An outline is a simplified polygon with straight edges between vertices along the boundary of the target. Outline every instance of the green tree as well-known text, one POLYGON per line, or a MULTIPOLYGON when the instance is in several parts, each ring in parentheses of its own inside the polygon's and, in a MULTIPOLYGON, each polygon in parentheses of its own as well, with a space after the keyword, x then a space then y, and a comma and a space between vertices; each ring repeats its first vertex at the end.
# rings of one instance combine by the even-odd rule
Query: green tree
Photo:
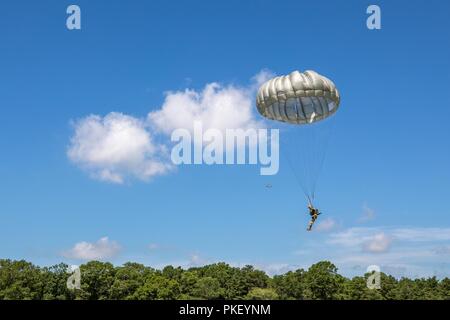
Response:
POLYGON ((71 274, 68 270, 69 266, 63 263, 49 267, 42 268, 41 276, 43 279, 44 286, 43 289, 43 295, 42 299, 49 300, 70 300, 75 298, 75 291, 67 289, 67 281, 71 274))
POLYGON ((328 261, 322 261, 312 265, 308 270, 306 274, 306 282, 307 294, 308 298, 324 300, 330 299, 334 299, 339 290, 339 285, 341 280, 339 275, 337 273, 337 269, 335 265, 328 261))
POLYGON ((406 300, 415 300, 420 299, 420 293, 418 292, 416 283, 412 280, 407 278, 401 278, 397 283, 397 284, 394 290, 394 295, 395 299, 406 300))
POLYGON ((399 280, 381 272, 381 289, 367 289, 367 281, 370 274, 349 279, 338 274, 335 266, 330 261, 322 261, 311 266, 306 272, 301 269, 270 278, 265 273, 250 266, 240 268, 232 267, 224 263, 218 263, 184 270, 179 267, 166 266, 162 271, 152 269, 141 264, 129 262, 115 268, 111 263, 92 261, 81 266, 81 290, 70 290, 65 286, 70 275, 65 264, 41 268, 23 260, 19 261, 0 259, 0 299, 59 299, 181 299, 336 299, 367 300, 384 299, 389 300, 422 299, 443 299, 450 300, 450 278, 445 278, 439 281, 436 277, 413 279, 403 278, 399 280))
POLYGON ((248 300, 275 300, 279 298, 279 297, 275 289, 271 288, 254 288, 249 291, 245 298, 248 300))
POLYGON ((109 299, 110 295, 110 289, 114 281, 115 269, 111 263, 105 263, 97 261, 91 261, 87 263, 80 266, 81 278, 81 290, 77 290, 75 291, 77 299, 96 300, 104 300, 109 299))
MULTIPOLYGON (((396 290, 398 282, 394 277, 381 272, 380 275, 380 284, 381 288, 379 292, 384 300, 395 300, 396 298, 396 290)), ((371 274, 367 273, 366 276, 367 277, 371 274)))
POLYGON ((120 299, 125 300, 132 299, 133 295, 137 289, 143 285, 147 277, 154 273, 154 270, 145 266, 141 264, 128 262, 121 267, 116 268, 114 281, 113 281, 110 292, 110 299, 120 299))
POLYGON ((414 280, 415 286, 415 297, 416 299, 425 300, 430 300, 441 299, 442 296, 439 293, 439 281, 435 278, 437 277, 432 277, 427 279, 423 278, 414 280))
POLYGON ((438 288, 440 297, 445 300, 450 300, 450 279, 446 277, 442 280, 441 281, 438 288))
POLYGON ((300 300, 305 298, 306 277, 305 272, 302 268, 293 272, 290 271, 283 275, 277 275, 273 277, 272 285, 275 289, 280 298, 285 300, 289 299, 293 299, 300 300))
POLYGON ((216 299, 223 298, 225 291, 220 285, 220 282, 216 278, 208 277, 202 277, 196 282, 192 291, 192 294, 195 298, 211 300, 216 299))
POLYGON ((240 269, 239 268, 235 269, 230 278, 227 287, 227 299, 243 299, 248 293, 251 289, 256 288, 265 288, 268 286, 268 282, 269 278, 264 272, 259 270, 255 270, 253 266, 248 265, 240 269))
POLYGON ((4 260, 0 260, 0 299, 11 300, 24 300, 43 299, 44 285, 42 274, 40 268, 35 266, 31 263, 27 262, 23 260, 19 261, 4 260))
POLYGON ((379 300, 383 299, 380 293, 380 289, 369 289, 367 286, 367 277, 355 277, 350 280, 344 282, 343 289, 343 299, 350 300, 379 300))
POLYGON ((232 267, 225 263, 221 262, 201 267, 192 268, 188 271, 195 271, 199 277, 210 277, 216 279, 219 283, 220 287, 223 288, 223 298, 228 299, 232 299, 236 297, 240 294, 240 289, 235 279, 239 278, 240 269, 232 267))
POLYGON ((180 284, 180 290, 181 292, 180 299, 193 299, 195 298, 193 292, 193 290, 198 280, 200 279, 197 271, 193 270, 189 270, 184 272, 183 273, 179 282, 180 284))
POLYGON ((139 300, 166 300, 177 299, 180 294, 180 286, 178 282, 173 279, 169 279, 158 273, 155 273, 148 277, 143 285, 137 289, 135 293, 132 297, 139 300))

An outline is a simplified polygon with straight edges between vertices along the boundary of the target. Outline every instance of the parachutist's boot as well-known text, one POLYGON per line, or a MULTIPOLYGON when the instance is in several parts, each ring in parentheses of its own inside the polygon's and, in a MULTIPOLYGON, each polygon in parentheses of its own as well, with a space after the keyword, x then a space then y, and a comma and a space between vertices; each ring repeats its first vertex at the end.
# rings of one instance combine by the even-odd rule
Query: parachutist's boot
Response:
POLYGON ((308 226, 307 231, 311 231, 314 221, 310 221, 308 226))

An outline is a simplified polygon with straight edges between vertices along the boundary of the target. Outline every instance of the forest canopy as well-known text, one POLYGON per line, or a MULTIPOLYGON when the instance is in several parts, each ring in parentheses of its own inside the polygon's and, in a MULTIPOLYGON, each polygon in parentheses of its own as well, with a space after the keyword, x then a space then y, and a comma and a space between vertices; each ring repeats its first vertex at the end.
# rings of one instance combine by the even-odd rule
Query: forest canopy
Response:
POLYGON ((350 279, 340 275, 336 266, 328 261, 322 261, 313 265, 307 270, 300 269, 271 277, 264 272, 249 265, 241 268, 231 266, 225 263, 218 263, 186 269, 179 267, 168 266, 159 270, 138 263, 128 262, 119 267, 107 262, 92 261, 80 266, 80 289, 69 289, 66 282, 72 273, 66 264, 62 263, 51 267, 40 267, 23 260, 19 261, 0 259, 0 299, 31 300, 109 300, 125 300, 210 299, 254 300, 299 299, 378 300, 410 300, 450 299, 450 279, 446 278, 439 280, 435 277, 415 279, 402 278, 398 279, 381 272, 381 289, 368 289, 367 284, 368 274, 354 277, 350 279))

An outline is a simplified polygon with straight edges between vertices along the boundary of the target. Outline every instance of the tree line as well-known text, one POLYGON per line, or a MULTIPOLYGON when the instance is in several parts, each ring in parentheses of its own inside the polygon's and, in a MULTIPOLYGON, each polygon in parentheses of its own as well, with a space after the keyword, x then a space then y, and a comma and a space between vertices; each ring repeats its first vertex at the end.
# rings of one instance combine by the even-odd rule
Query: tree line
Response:
POLYGON ((418 300, 441 299, 450 300, 450 279, 446 278, 439 280, 435 277, 415 279, 404 278, 398 279, 384 273, 380 273, 381 283, 380 289, 368 289, 367 284, 368 274, 349 279, 339 274, 335 265, 328 261, 322 261, 312 265, 308 270, 300 269, 271 277, 264 272, 249 265, 241 268, 231 266, 225 263, 218 263, 186 269, 179 267, 168 266, 159 270, 137 263, 129 262, 117 267, 107 262, 92 261, 80 266, 81 281, 79 289, 69 289, 66 282, 72 273, 64 263, 49 267, 40 267, 23 260, 19 261, 0 259, 0 299, 65 300, 114 300, 195 299, 246 299, 250 300, 303 299, 373 300, 418 300))

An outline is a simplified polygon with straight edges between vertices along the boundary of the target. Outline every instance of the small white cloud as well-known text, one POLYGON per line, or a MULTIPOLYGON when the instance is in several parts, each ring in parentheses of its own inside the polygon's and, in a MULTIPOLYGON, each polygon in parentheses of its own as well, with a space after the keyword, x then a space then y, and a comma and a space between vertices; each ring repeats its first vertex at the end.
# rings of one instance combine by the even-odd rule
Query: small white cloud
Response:
POLYGON ((197 254, 193 254, 192 256, 191 254, 190 261, 193 263, 199 263, 201 260, 200 256, 197 254))
POLYGON ((70 160, 86 170, 95 178, 114 183, 123 183, 126 178, 130 176, 143 180, 147 180, 154 176, 167 173, 172 167, 168 160, 166 148, 154 142, 150 133, 146 128, 144 122, 136 118, 119 113, 112 112, 104 117, 92 115, 80 120, 75 123, 75 132, 73 136, 67 153, 70 160))
POLYGON ((384 233, 379 233, 375 235, 374 235, 371 239, 363 243, 363 250, 370 253, 382 253, 388 251, 390 247, 392 242, 392 238, 388 236, 384 233))
POLYGON ((84 242, 86 241, 80 242, 75 244, 74 247, 64 252, 63 251, 63 256, 67 258, 83 260, 102 260, 110 258, 114 256, 119 252, 121 248, 119 244, 114 241, 110 241, 107 237, 103 237, 94 243, 84 242))
POLYGON ((207 263, 207 260, 203 259, 199 254, 191 254, 189 258, 188 266, 191 267, 195 267, 199 266, 204 265, 207 263))
POLYGON ((368 204, 364 204, 363 206, 362 213, 361 217, 358 220, 359 222, 364 223, 374 219, 375 217, 375 211, 371 208, 366 205, 368 204))
POLYGON ((331 234, 328 241, 330 244, 334 244, 343 246, 352 247, 360 245, 365 241, 369 240, 375 229, 367 228, 349 228, 349 229, 339 232, 331 234))
POLYGON ((263 69, 251 78, 252 82, 251 88, 255 91, 264 83, 275 76, 275 75, 271 70, 267 69, 263 69))
POLYGON ((393 264, 395 265, 383 265, 380 267, 381 271, 385 273, 393 276, 397 278, 400 278, 406 275, 408 271, 408 267, 403 265, 397 265, 393 264))
POLYGON ((384 232, 377 228, 350 228, 344 231, 332 234, 329 239, 327 243, 334 244, 346 247, 362 247, 365 252, 372 253, 378 253, 387 251, 390 247, 391 244, 394 237, 386 235, 384 232))
POLYGON ((68 265, 67 271, 71 273, 80 268, 79 267, 78 265, 70 265, 69 267, 68 265))
POLYGON ((450 228, 387 228, 375 227, 371 228, 365 227, 353 227, 341 232, 331 234, 327 243, 345 246, 352 246, 359 245, 372 239, 374 235, 378 234, 385 231, 398 241, 409 242, 427 242, 446 241, 450 240, 450 228))
POLYGON ((211 260, 204 257, 198 253, 192 253, 188 255, 188 259, 182 262, 177 263, 184 268, 185 268, 197 267, 202 266, 213 262, 211 260))
POLYGON ((443 245, 445 246, 440 246, 436 248, 435 248, 434 252, 438 255, 450 255, 450 245, 443 245))
POLYGON ((161 246, 155 243, 150 244, 148 245, 148 249, 152 251, 158 250, 160 247, 161 246))
POLYGON ((318 224, 315 229, 316 231, 321 232, 327 232, 332 230, 336 228, 337 224, 335 220, 331 218, 327 218, 318 223, 318 224))
POLYGON ((450 241, 450 228, 400 228, 393 230, 392 235, 401 240, 419 242, 442 241, 450 241))
POLYGON ((311 250, 304 249, 301 249, 293 251, 293 254, 296 255, 307 255, 311 254, 311 250))
POLYGON ((271 276, 286 273, 290 271, 293 271, 300 268, 298 265, 293 265, 286 263, 274 263, 265 265, 260 265, 254 266, 266 272, 267 274, 271 276))

